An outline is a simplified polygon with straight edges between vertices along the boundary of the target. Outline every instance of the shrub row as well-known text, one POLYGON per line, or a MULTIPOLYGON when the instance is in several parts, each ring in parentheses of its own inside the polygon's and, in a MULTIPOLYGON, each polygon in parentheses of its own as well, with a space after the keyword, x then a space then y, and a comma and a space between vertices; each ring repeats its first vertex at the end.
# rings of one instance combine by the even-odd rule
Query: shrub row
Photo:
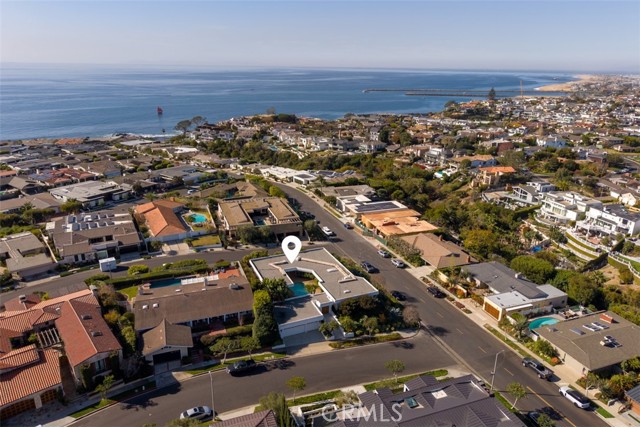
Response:
POLYGON ((205 266, 195 267, 197 268, 174 270, 158 271, 134 276, 122 277, 105 280, 105 282, 113 285, 117 289, 134 285, 141 284, 154 280, 179 277, 195 274, 208 272, 209 268, 206 264, 205 266))

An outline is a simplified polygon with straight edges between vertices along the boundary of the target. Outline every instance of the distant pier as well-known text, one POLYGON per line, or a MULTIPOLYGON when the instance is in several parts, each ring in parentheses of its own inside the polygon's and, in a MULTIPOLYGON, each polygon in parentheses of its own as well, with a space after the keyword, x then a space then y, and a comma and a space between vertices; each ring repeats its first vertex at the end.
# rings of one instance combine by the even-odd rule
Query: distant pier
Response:
MULTIPOLYGON (((404 89, 382 88, 369 88, 362 91, 363 93, 376 92, 400 92, 407 96, 430 96, 463 97, 487 97, 490 90, 470 90, 448 89, 404 89)), ((547 92, 531 90, 495 90, 496 97, 511 97, 515 95, 525 95, 529 96, 534 95, 547 95, 555 93, 570 93, 567 91, 559 91, 547 92)))

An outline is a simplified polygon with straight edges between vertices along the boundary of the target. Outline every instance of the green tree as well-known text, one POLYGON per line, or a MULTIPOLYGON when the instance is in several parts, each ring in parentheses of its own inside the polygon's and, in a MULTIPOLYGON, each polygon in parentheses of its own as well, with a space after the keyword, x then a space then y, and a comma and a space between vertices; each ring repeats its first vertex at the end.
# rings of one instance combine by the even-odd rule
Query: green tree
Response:
POLYGON ((265 278, 262 282, 263 288, 268 292, 270 296, 272 301, 278 302, 283 301, 289 296, 290 291, 288 286, 283 278, 277 278, 273 279, 269 278, 265 278))
POLYGON ((413 326, 419 325, 420 321, 420 316, 416 308, 412 306, 407 306, 403 309, 402 314, 403 322, 408 325, 413 326))
POLYGON ((397 384, 397 376, 405 370, 405 366, 403 362, 402 361, 397 359, 392 359, 394 360, 390 360, 385 363, 385 368, 391 373, 392 373, 397 384))
POLYGON ((270 196, 282 198, 286 198, 286 193, 278 187, 274 185, 273 185, 269 188, 269 192, 270 196))
POLYGON ((550 358, 557 357, 558 353, 554 346, 548 341, 544 339, 540 338, 534 342, 532 346, 534 351, 535 352, 542 355, 550 358))
POLYGON ((295 424, 288 407, 286 400, 285 395, 281 393, 272 392, 260 398, 259 401, 260 405, 266 409, 271 409, 274 413, 279 427, 294 427, 295 424))
POLYGON ((136 353, 137 347, 137 340, 135 331, 132 326, 126 326, 121 329, 122 338, 124 338, 129 355, 136 353))
POLYGON ((523 315, 519 313, 515 313, 510 317, 515 321, 512 325, 512 329, 515 335, 518 340, 522 339, 523 335, 526 330, 528 326, 528 319, 523 315))
POLYGON ((367 317, 362 323, 364 328, 366 329, 369 335, 375 335, 376 330, 379 328, 379 323, 377 318, 375 317, 367 317))
POLYGON ((69 200, 63 203, 60 207, 60 209, 63 213, 68 214, 74 214, 80 212, 83 206, 81 202, 80 202, 75 199, 69 199, 69 200))
POLYGON ((299 376, 294 376, 288 380, 286 384, 293 392, 293 403, 295 404, 296 393, 301 391, 305 389, 306 387, 306 381, 303 377, 299 376))
POLYGON ((516 257, 511 261, 510 266, 513 269, 524 274, 527 278, 537 284, 544 284, 553 277, 555 270, 553 264, 543 259, 528 255, 523 255, 516 257))
POLYGON ((217 356, 222 355, 223 357, 222 364, 226 363, 226 358, 228 353, 236 351, 239 349, 239 344, 238 340, 232 339, 228 337, 222 337, 217 340, 210 348, 212 353, 217 356))
POLYGON ((258 339, 252 336, 245 336, 240 339, 240 348, 248 353, 250 358, 252 358, 252 352, 260 349, 261 347, 260 343, 258 339))
POLYGON ((183 120, 178 122, 175 126, 175 130, 182 132, 183 135, 186 135, 187 130, 188 131, 192 124, 190 120, 183 120))
POLYGON ((622 367, 624 373, 633 372, 640 372, 640 357, 637 356, 635 357, 622 362, 621 365, 621 369, 622 367))
POLYGON ((540 413, 540 414, 536 421, 538 427, 555 427, 555 423, 551 418, 550 416, 545 413, 540 413))
POLYGON ((619 269, 619 275, 620 283, 623 284, 632 284, 634 280, 634 276, 633 274, 628 267, 627 268, 626 266, 619 269))
POLYGON ((487 100, 494 101, 496 98, 496 92, 494 88, 492 87, 488 93, 487 97, 489 99, 487 100))
POLYGON ((329 322, 325 322, 320 325, 319 330, 323 335, 327 336, 331 336, 334 330, 338 328, 339 327, 338 323, 334 320, 333 320, 329 322))
POLYGON ((190 121, 191 125, 192 125, 197 128, 198 127, 205 123, 206 123, 206 118, 205 118, 201 116, 197 115, 198 116, 194 116, 190 121))
POLYGON ((571 278, 568 285, 567 293, 569 297, 578 303, 583 306, 587 306, 595 300, 599 289, 586 277, 583 275, 579 275, 571 278))
POLYGON ((146 265, 139 264, 141 265, 131 265, 128 269, 127 273, 129 276, 133 276, 141 274, 144 274, 149 272, 149 267, 146 265))
POLYGON ((105 376, 102 383, 95 388, 95 390, 99 392, 101 397, 101 400, 104 401, 106 400, 107 394, 113 385, 114 381, 114 376, 112 375, 108 375, 106 376, 105 376))
POLYGON ((467 232, 464 241, 464 247, 474 254, 475 254, 484 259, 486 259, 496 251, 498 238, 493 232, 489 230, 478 229, 467 232))
POLYGON ((512 405, 512 409, 515 409, 518 401, 519 400, 527 396, 526 390, 522 384, 515 382, 513 382, 507 385, 506 391, 514 397, 514 402, 512 405))

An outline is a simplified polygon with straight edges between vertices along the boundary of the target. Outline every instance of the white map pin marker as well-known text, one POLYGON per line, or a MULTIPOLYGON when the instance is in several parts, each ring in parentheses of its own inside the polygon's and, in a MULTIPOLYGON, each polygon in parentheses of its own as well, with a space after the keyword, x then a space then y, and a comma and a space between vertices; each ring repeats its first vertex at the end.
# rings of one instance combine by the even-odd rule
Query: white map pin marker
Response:
POLYGON ((299 238, 295 236, 287 236, 282 242, 282 249, 289 262, 292 263, 294 262, 300 252, 302 244, 299 238), (294 245, 293 249, 290 248, 291 245, 294 245))

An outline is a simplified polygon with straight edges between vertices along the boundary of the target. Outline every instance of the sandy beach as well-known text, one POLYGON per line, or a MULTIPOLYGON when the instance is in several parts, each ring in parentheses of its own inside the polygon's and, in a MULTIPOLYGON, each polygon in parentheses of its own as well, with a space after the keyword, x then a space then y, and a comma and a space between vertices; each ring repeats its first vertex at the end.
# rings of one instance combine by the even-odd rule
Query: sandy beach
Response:
POLYGON ((574 80, 569 82, 554 84, 547 85, 539 87, 535 89, 536 91, 547 92, 570 92, 575 91, 576 87, 581 83, 588 81, 596 80, 600 77, 596 75, 586 74, 580 74, 573 76, 576 80, 574 80))

